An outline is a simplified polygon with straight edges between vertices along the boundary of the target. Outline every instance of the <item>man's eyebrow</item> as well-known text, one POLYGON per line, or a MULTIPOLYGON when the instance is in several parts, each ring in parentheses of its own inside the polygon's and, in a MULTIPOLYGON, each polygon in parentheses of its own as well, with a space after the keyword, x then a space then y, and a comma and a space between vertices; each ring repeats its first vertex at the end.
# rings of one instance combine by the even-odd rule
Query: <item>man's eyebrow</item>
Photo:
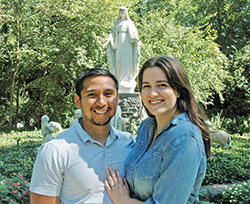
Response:
POLYGON ((114 91, 116 89, 107 89, 104 91, 114 91))
MULTIPOLYGON (((87 93, 98 91, 97 89, 90 89, 86 90, 86 94, 87 93)), ((112 91, 112 93, 115 89, 114 87, 113 89, 111 88, 103 90, 106 91, 112 91)))
POLYGON ((87 92, 87 93, 96 91, 96 89, 89 89, 85 91, 87 92))

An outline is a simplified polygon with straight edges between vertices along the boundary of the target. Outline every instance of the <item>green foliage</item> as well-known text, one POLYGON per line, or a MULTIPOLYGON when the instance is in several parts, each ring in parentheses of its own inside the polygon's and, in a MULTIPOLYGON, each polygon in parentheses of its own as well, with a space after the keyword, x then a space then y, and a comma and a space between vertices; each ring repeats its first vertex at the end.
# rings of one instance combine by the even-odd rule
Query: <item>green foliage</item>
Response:
POLYGON ((229 55, 242 48, 246 45, 249 40, 250 34, 249 30, 250 26, 250 19, 249 14, 250 10, 249 5, 249 0, 230 1, 232 0, 224 0, 222 1, 212 1, 217 7, 216 12, 217 10, 216 16, 213 17, 210 22, 214 22, 214 27, 218 32, 218 38, 215 40, 222 46, 222 50, 225 54, 229 55))
MULTIPOLYGON (((248 124, 250 119, 249 115, 250 111, 250 44, 246 46, 238 52, 234 54, 231 60, 229 68, 230 68, 231 77, 226 81, 226 88, 224 91, 225 102, 223 104, 223 115, 236 120, 237 124, 236 125, 240 126, 244 125, 244 121, 248 121, 248 124), (238 120, 237 116, 241 116, 241 120, 238 120)), ((245 129, 238 131, 241 133, 245 129)))
MULTIPOLYGON (((118 5, 123 4, 129 7, 129 14, 138 29, 140 39, 142 43, 141 48, 141 65, 146 59, 159 55, 168 55, 179 59, 184 66, 189 76, 197 100, 205 107, 213 103, 219 111, 225 106, 227 110, 223 116, 227 118, 236 118, 240 114, 239 109, 245 113, 249 112, 249 69, 249 48, 235 54, 230 63, 220 49, 228 56, 246 45, 249 38, 249 7, 246 0, 235 2, 227 0, 220 1, 168 0, 131 1, 125 0, 119 2, 112 0, 93 0, 89 1, 79 0, 60 1, 48 0, 43 1, 33 0, 20 1, 16 0, 11 1, 3 0, 0 4, 0 89, 1 126, 6 126, 10 120, 10 107, 14 108, 13 119, 15 123, 19 120, 26 121, 26 126, 30 118, 34 118, 39 128, 41 115, 47 114, 51 120, 61 123, 63 127, 67 127, 75 108, 72 100, 74 93, 74 80, 88 67, 108 67, 105 48, 103 45, 112 27, 113 23, 118 18, 118 5), (10 94, 13 94, 13 103, 10 102, 10 94), (230 72, 232 78, 227 78, 230 72), (15 87, 12 91, 11 84, 15 87)), ((244 122, 240 124, 242 132, 246 130, 244 122)), ((246 115, 243 121, 249 121, 246 115)))
POLYGON ((239 133, 241 134, 245 133, 250 132, 250 117, 246 116, 239 116, 235 115, 234 117, 230 116, 233 118, 227 118, 227 117, 223 115, 223 111, 222 111, 216 115, 215 114, 211 116, 210 120, 212 124, 214 130, 223 130, 232 134, 235 133, 239 133))
POLYGON ((20 5, 15 1, 4 1, 0 3, 0 8, 4 13, 4 23, 0 24, 1 28, 0 48, 0 55, 1 73, 3 69, 3 76, 0 77, 0 84, 4 84, 6 88, 1 96, 0 100, 4 102, 2 115, 4 119, 0 125, 6 125, 8 121, 9 104, 8 103, 10 91, 9 87, 13 76, 15 67, 18 67, 15 84, 14 94, 15 104, 14 102, 15 117, 27 122, 30 118, 34 118, 39 122, 42 115, 47 114, 51 120, 60 122, 65 128, 68 124, 70 116, 76 107, 73 104, 72 98, 74 93, 74 80, 88 67, 107 67, 107 62, 103 44, 110 26, 114 18, 113 11, 109 1, 63 1, 57 2, 49 0, 45 1, 25 1, 20 5), (16 51, 18 47, 18 54, 16 51))
POLYGON ((2 203, 8 203, 25 204, 29 203, 29 183, 31 178, 33 166, 35 161, 38 149, 41 144, 43 137, 39 131, 10 131, 8 132, 0 130, 0 187, 0 195, 2 203))
POLYGON ((10 178, 5 177, 0 174, 0 190, 1 200, 3 204, 7 203, 16 204, 24 204, 29 203, 29 182, 22 176, 24 175, 20 175, 9 179, 10 178))
POLYGON ((231 133, 237 133, 235 132, 242 134, 248 132, 250 132, 250 119, 249 115, 247 116, 236 116, 233 118, 226 118, 224 119, 223 128, 224 129, 231 133))
POLYGON ((212 148, 213 156, 208 159, 207 168, 207 172, 204 180, 202 185, 218 184, 222 184, 233 183, 237 181, 245 181, 250 179, 250 165, 249 161, 250 159, 250 145, 249 141, 250 137, 248 136, 241 136, 237 135, 232 135, 232 148, 230 149, 223 147, 219 145, 214 145, 212 148))
POLYGON ((198 0, 160 0, 162 1, 154 0, 149 0, 145 1, 141 1, 135 4, 140 7, 136 10, 142 14, 146 14, 150 11, 158 12, 158 9, 166 11, 166 15, 173 15, 176 22, 180 23, 186 27, 199 27, 207 34, 211 33, 216 34, 215 41, 221 46, 221 50, 226 54, 229 55, 242 48, 246 45, 249 40, 249 30, 250 26, 249 9, 249 0, 230 1, 232 0, 212 0, 208 1, 198 0))
POLYGON ((155 10, 147 12, 147 14, 139 17, 138 21, 137 26, 140 36, 140 40, 142 41, 141 52, 142 53, 141 60, 141 64, 145 62, 148 59, 154 56, 165 55, 171 56, 179 59, 184 66, 189 76, 197 101, 201 102, 205 106, 208 104, 212 103, 213 93, 216 93, 222 97, 221 91, 224 89, 223 81, 227 78, 228 74, 224 67, 226 60, 225 56, 220 52, 217 44, 213 42, 212 37, 204 37, 202 32, 196 28, 192 29, 175 24, 173 15, 167 15, 164 10, 155 10))
POLYGON ((192 67, 194 73, 189 73, 198 101, 204 103, 208 91, 211 98, 205 101, 215 105, 206 107, 210 115, 215 115, 223 109, 223 117, 232 119, 233 125, 227 126, 227 130, 233 133, 241 133, 249 129, 246 125, 249 120, 249 83, 249 58, 249 30, 250 26, 249 11, 249 1, 243 0, 238 1, 224 0, 217 1, 213 0, 209 1, 195 0, 164 0, 160 1, 152 0, 142 1, 135 4, 137 6, 136 11, 140 14, 138 18, 149 17, 149 21, 144 21, 142 26, 143 28, 142 32, 146 39, 154 44, 149 47, 147 42, 143 42, 147 47, 143 51, 146 57, 153 55, 149 50, 159 49, 159 53, 170 54, 179 58, 186 68, 192 67), (228 58, 218 65, 215 59, 222 54, 218 51, 210 47, 218 47, 228 58), (194 42, 190 43, 193 35, 187 36, 182 34, 183 29, 188 29, 189 31, 193 31, 197 37, 193 37, 194 42), (177 46, 173 47, 174 55, 168 47, 166 53, 162 52, 162 48, 170 45, 174 45, 175 42, 177 46), (172 19, 173 25, 182 25, 182 29, 173 29, 168 24, 172 19), (171 36, 169 40, 171 43, 161 40, 165 33, 171 36), (223 63, 227 74, 230 73, 230 77, 226 77, 225 73, 221 67, 223 63), (221 73, 221 81, 215 79, 220 71, 221 73), (174 36, 179 34, 184 43, 180 43, 179 38, 174 36), (215 53, 208 54, 205 47, 215 53), (214 82, 215 89, 211 88, 209 84, 214 82), (203 69, 195 69, 196 64, 203 69), (194 61, 193 64, 187 62, 189 59, 194 61), (210 67, 211 64, 212 69, 205 69, 202 67, 210 67), (187 51, 183 53, 182 48, 187 49, 187 51), (219 46, 213 45, 215 41, 219 46), (143 29, 146 24, 145 28, 150 27, 150 29, 143 29), (208 70, 208 76, 204 75, 208 70), (199 96, 204 92, 205 96, 199 96), (203 48, 200 44, 205 43, 203 48), (179 52, 183 56, 178 56, 179 52), (193 53, 197 53, 198 58, 193 53), (204 76, 198 72, 203 72, 204 76), (200 83, 200 87, 195 85, 200 83), (230 58, 233 53, 232 61, 230 58), (222 86, 227 88, 223 90, 222 86), (155 18, 151 17, 155 14, 155 18), (161 19, 169 19, 164 21, 161 19), (158 22, 162 22, 161 26, 158 22), (197 34, 196 30, 201 34, 197 34), (215 76, 212 72, 216 72, 215 76), (202 79, 202 83, 198 82, 202 79), (159 27, 163 28, 160 31, 159 27))
POLYGON ((37 151, 37 147, 41 144, 42 138, 40 131, 28 131, 18 132, 12 131, 8 133, 0 132, 0 147, 1 145, 0 154, 0 172, 8 178, 15 177, 21 174, 28 180, 31 178, 31 173, 36 156, 37 151))
POLYGON ((242 115, 246 116, 250 111, 250 43, 243 48, 234 54, 232 57, 229 68, 230 69, 231 77, 226 83, 227 87, 227 89, 225 89, 225 94, 226 100, 225 102, 227 106, 230 115, 235 116, 234 112, 235 112, 237 106, 237 110, 240 111, 240 115, 242 115), (232 98, 234 98, 234 103, 230 102, 232 98), (238 102, 239 104, 240 102, 240 108, 239 106, 238 102), (235 101, 236 100, 241 100, 239 101, 235 101), (236 107, 233 106, 235 105, 236 107))
POLYGON ((139 126, 139 120, 134 119, 133 118, 131 122, 130 125, 131 123, 130 127, 130 131, 129 131, 132 135, 135 140, 136 140, 136 138, 139 126))
POLYGON ((249 132, 250 126, 250 91, 250 43, 244 47, 244 48, 232 55, 228 68, 230 75, 224 82, 226 87, 222 93, 225 100, 222 103, 216 96, 213 107, 209 107, 209 114, 211 118, 214 118, 216 114, 220 113, 220 118, 224 118, 222 126, 225 130, 231 133, 238 133, 242 134, 245 132, 249 132))
POLYGON ((222 193, 222 198, 218 200, 221 203, 228 203, 237 204, 245 204, 250 203, 250 182, 245 182, 242 184, 234 184, 226 189, 226 191, 222 193))

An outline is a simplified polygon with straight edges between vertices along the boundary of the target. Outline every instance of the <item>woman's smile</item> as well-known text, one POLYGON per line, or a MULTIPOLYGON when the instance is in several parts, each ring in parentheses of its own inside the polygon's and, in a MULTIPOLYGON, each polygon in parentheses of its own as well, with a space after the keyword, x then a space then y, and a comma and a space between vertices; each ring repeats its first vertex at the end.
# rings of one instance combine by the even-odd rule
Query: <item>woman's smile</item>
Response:
POLYGON ((149 100, 149 103, 152 105, 158 105, 162 103, 163 102, 165 101, 162 99, 156 99, 154 100, 149 100))

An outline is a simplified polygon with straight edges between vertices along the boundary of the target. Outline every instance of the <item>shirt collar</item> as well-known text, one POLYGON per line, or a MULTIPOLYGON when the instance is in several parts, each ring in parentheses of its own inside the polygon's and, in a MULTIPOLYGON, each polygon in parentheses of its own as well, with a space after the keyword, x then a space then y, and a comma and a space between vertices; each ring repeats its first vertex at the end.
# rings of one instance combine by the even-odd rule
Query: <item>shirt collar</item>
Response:
MULTIPOLYGON (((171 120, 169 124, 164 127, 162 131, 164 131, 164 130, 169 128, 170 126, 174 125, 174 126, 179 124, 183 122, 184 121, 189 121, 189 117, 187 113, 185 112, 184 112, 180 114, 171 120)), ((147 125, 152 126, 156 124, 156 121, 155 117, 151 117, 146 121, 147 125)))
POLYGON ((177 125, 183 122, 184 121, 189 121, 190 120, 188 114, 185 112, 184 112, 180 114, 171 120, 173 121, 169 122, 174 125, 177 125))
MULTIPOLYGON (((77 133, 83 142, 86 143, 87 141, 96 142, 94 143, 98 142, 96 141, 82 128, 81 123, 82 118, 80 116, 77 121, 75 125, 74 126, 75 129, 77 133)), ((111 124, 110 126, 110 132, 107 139, 108 141, 108 138, 110 138, 109 140, 113 141, 114 140, 117 138, 119 138, 122 136, 118 133, 118 129, 117 131, 111 124)))
POLYGON ((110 136, 113 138, 119 138, 120 139, 121 138, 121 134, 119 134, 118 130, 111 125, 110 126, 110 136))

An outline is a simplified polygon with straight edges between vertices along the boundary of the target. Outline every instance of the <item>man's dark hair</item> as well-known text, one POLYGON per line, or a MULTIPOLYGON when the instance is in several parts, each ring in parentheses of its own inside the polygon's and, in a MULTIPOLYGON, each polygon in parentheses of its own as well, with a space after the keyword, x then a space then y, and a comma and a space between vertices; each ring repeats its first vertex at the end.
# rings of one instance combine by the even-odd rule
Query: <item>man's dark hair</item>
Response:
POLYGON ((75 85, 76 93, 81 99, 81 91, 83 90, 84 86, 84 82, 87 78, 95 76, 107 76, 111 78, 112 78, 115 83, 115 86, 117 90, 117 93, 119 88, 118 82, 116 78, 112 73, 105 69, 99 68, 91 68, 89 69, 88 69, 77 79, 75 85))

